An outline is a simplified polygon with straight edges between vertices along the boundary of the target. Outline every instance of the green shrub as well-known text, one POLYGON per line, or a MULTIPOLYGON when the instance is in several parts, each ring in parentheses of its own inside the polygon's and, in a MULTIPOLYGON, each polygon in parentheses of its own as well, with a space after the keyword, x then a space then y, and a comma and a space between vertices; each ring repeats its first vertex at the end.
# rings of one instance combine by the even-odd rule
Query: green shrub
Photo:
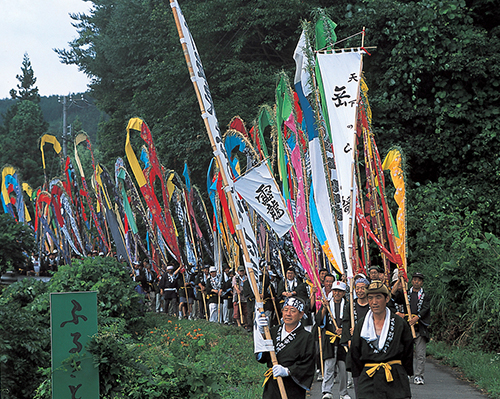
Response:
POLYGON ((135 284, 131 279, 127 270, 113 258, 88 258, 82 261, 75 261, 72 265, 61 266, 48 283, 28 278, 11 285, 3 291, 0 300, 0 360, 2 383, 2 397, 8 399, 34 398, 36 387, 43 386, 38 393, 40 398, 51 393, 45 382, 47 372, 50 368, 50 292, 98 291, 98 322, 102 329, 107 325, 121 326, 120 335, 128 329, 140 328, 141 318, 141 309, 140 296, 135 290, 135 284))
POLYGON ((432 294, 431 308, 433 313, 431 329, 434 339, 489 351, 500 352, 500 338, 497 333, 500 329, 500 241, 496 236, 485 231, 485 227, 475 200, 481 187, 470 187, 465 189, 451 180, 441 180, 437 183, 429 183, 411 190, 408 224, 409 228, 409 253, 408 258, 409 272, 420 271, 427 275, 425 285, 432 294))
POLYGON ((89 349, 99 367, 101 379, 101 398, 141 398, 145 397, 194 398, 223 398, 242 397, 241 392, 256 391, 257 396, 261 395, 262 389, 254 389, 260 385, 265 367, 255 361, 252 350, 252 337, 241 329, 200 321, 178 321, 162 315, 147 314, 145 318, 148 328, 141 333, 123 334, 118 330, 112 331, 108 328, 94 339, 89 349))
POLYGON ((0 357, 2 398, 10 399, 33 398, 33 392, 43 379, 43 376, 38 369, 50 365, 50 335, 49 317, 47 309, 40 311, 36 305, 47 293, 47 284, 33 279, 25 279, 8 287, 4 290, 0 299, 0 357))

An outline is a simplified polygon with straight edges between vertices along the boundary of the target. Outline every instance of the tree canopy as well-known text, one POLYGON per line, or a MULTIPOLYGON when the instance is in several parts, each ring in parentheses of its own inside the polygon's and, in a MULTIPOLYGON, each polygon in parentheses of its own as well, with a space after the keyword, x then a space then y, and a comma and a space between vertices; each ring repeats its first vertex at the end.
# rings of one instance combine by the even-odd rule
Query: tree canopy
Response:
MULTIPOLYGON (((366 25, 367 46, 377 46, 366 59, 364 68, 370 89, 374 125, 382 148, 398 143, 407 152, 412 180, 422 183, 444 177, 482 176, 488 179, 500 165, 496 155, 499 143, 495 133, 499 115, 499 81, 498 55, 490 50, 499 46, 498 28, 493 22, 499 13, 488 1, 447 0, 397 1, 366 0, 353 2, 341 1, 325 9, 338 24, 337 36, 341 38, 360 31, 366 25)), ((64 62, 77 65, 92 78, 92 91, 99 105, 113 117, 102 129, 100 139, 105 148, 103 155, 106 163, 123 154, 122 136, 127 119, 135 114, 143 117, 153 130, 163 162, 171 168, 180 169, 185 158, 192 164, 193 173, 201 182, 210 154, 168 2, 158 1, 94 1, 95 7, 90 13, 73 15, 79 37, 58 52, 64 62)), ((249 2, 212 0, 203 2, 186 0, 181 5, 204 63, 221 127, 238 113, 248 124, 255 118, 259 104, 273 103, 277 72, 283 69, 291 75, 295 67, 292 56, 300 33, 300 20, 310 18, 317 7, 326 6, 326 2, 264 1, 249 2)), ((353 46, 360 45, 357 38, 346 43, 353 46)))
POLYGON ((22 68, 21 66, 22 74, 20 75, 16 75, 16 77, 20 82, 17 86, 18 90, 11 89, 10 94, 13 99, 28 100, 33 101, 37 103, 40 101, 40 97, 37 86, 35 86, 36 80, 29 56, 26 52, 23 57, 22 68))
POLYGON ((9 214, 0 214, 0 275, 10 269, 16 270, 27 262, 29 256, 34 248, 35 242, 32 229, 27 224, 19 223, 9 214))
POLYGON ((25 53, 21 69, 23 74, 16 76, 19 81, 18 90, 12 89, 10 93, 15 102, 3 116, 4 125, 0 127, 0 146, 2 150, 0 154, 0 167, 9 164, 15 167, 21 177, 33 187, 43 184, 43 172, 39 146, 39 139, 47 130, 48 124, 44 119, 40 106, 40 96, 35 85, 36 81, 28 54, 25 53))

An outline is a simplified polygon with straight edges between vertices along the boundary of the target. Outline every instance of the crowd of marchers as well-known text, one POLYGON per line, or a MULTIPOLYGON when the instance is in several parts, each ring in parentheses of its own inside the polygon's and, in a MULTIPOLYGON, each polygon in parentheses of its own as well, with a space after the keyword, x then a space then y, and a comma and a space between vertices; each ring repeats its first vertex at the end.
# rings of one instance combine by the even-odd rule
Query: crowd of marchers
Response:
POLYGON ((410 383, 424 384, 426 345, 429 339, 430 309, 430 297, 423 287, 425 277, 420 273, 414 273, 411 278, 411 286, 407 291, 398 277, 397 268, 389 281, 381 268, 372 265, 367 275, 361 273, 348 280, 352 287, 324 268, 319 271, 320 289, 307 278, 301 279, 293 267, 289 267, 281 278, 263 263, 257 284, 262 302, 257 304, 244 266, 239 266, 235 271, 224 265, 220 271, 214 266, 207 265, 189 270, 167 266, 157 273, 146 260, 141 263, 135 261, 132 276, 138 284, 137 290, 144 295, 150 310, 165 313, 180 319, 202 319, 241 327, 253 333, 257 361, 269 364, 264 390, 264 398, 280 398, 279 380, 283 381, 282 389, 286 390, 288 398, 303 398, 315 379, 321 382, 323 399, 350 399, 347 388, 353 388, 357 398, 384 398, 403 399, 411 397, 410 383), (269 326, 272 340, 265 339, 264 327, 269 326), (338 381, 338 395, 334 385, 334 381, 338 381), (271 353, 277 355, 274 362, 271 353))

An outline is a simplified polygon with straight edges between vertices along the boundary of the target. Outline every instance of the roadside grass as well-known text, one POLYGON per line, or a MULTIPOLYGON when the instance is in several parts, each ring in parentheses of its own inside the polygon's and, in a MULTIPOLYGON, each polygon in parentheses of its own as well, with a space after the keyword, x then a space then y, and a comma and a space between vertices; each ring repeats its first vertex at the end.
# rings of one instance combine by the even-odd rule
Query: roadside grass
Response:
POLYGON ((179 320, 162 314, 148 313, 145 317, 145 323, 137 334, 132 334, 133 344, 137 358, 151 371, 158 370, 159 364, 166 365, 171 364, 176 370, 172 372, 162 373, 164 378, 178 378, 182 375, 189 380, 189 384, 194 385, 198 383, 197 379, 208 373, 211 377, 204 381, 208 383, 213 383, 214 391, 222 399, 252 399, 262 397, 262 384, 266 367, 255 360, 252 335, 241 328, 213 323, 202 320, 179 320), (178 369, 179 365, 188 367, 192 372, 183 373, 178 369), (172 357, 177 358, 177 363, 172 363, 172 357))
MULTIPOLYGON (((262 397, 262 384, 266 367, 255 360, 252 335, 241 328, 211 323, 204 320, 179 320, 162 314, 148 313, 134 326, 134 330, 125 330, 123 322, 119 321, 100 326, 99 332, 92 340, 87 348, 94 358, 94 365, 99 368, 101 399, 129 399, 156 398, 183 399, 187 398, 200 399, 256 399, 262 397)), ((50 367, 44 370, 46 380, 39 386, 35 399, 51 399, 50 367)))
POLYGON ((447 365, 459 368, 467 379, 474 382, 480 388, 485 390, 492 399, 500 399, 500 353, 487 353, 449 345, 431 340, 428 344, 427 349, 427 353, 447 365))

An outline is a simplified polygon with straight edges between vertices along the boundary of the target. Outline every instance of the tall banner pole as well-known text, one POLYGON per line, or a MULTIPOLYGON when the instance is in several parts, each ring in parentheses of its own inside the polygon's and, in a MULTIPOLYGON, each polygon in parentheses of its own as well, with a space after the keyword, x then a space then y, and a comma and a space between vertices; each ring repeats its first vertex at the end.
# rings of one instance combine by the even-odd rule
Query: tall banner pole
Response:
MULTIPOLYGON (((219 128, 214 109, 213 102, 201 61, 179 6, 176 0, 170 0, 170 3, 189 72, 199 104, 202 117, 207 131, 214 155, 216 156, 227 195, 231 214, 242 249, 249 280, 255 297, 256 307, 259 313, 264 313, 262 300, 254 273, 254 269, 258 271, 258 252, 253 232, 245 210, 234 189, 232 180, 229 175, 229 168, 227 155, 223 146, 219 128), (186 29, 187 38, 182 28, 186 29), (191 59, 191 52, 195 59, 191 59), (194 68, 198 71, 196 75, 194 68), (203 92, 200 92, 200 85, 203 92)), ((288 399, 282 378, 277 376, 277 381, 282 399, 288 399)), ((271 351, 270 355, 273 366, 278 364, 275 350, 271 351)), ((272 340, 269 327, 265 325, 264 332, 266 340, 272 340)))

